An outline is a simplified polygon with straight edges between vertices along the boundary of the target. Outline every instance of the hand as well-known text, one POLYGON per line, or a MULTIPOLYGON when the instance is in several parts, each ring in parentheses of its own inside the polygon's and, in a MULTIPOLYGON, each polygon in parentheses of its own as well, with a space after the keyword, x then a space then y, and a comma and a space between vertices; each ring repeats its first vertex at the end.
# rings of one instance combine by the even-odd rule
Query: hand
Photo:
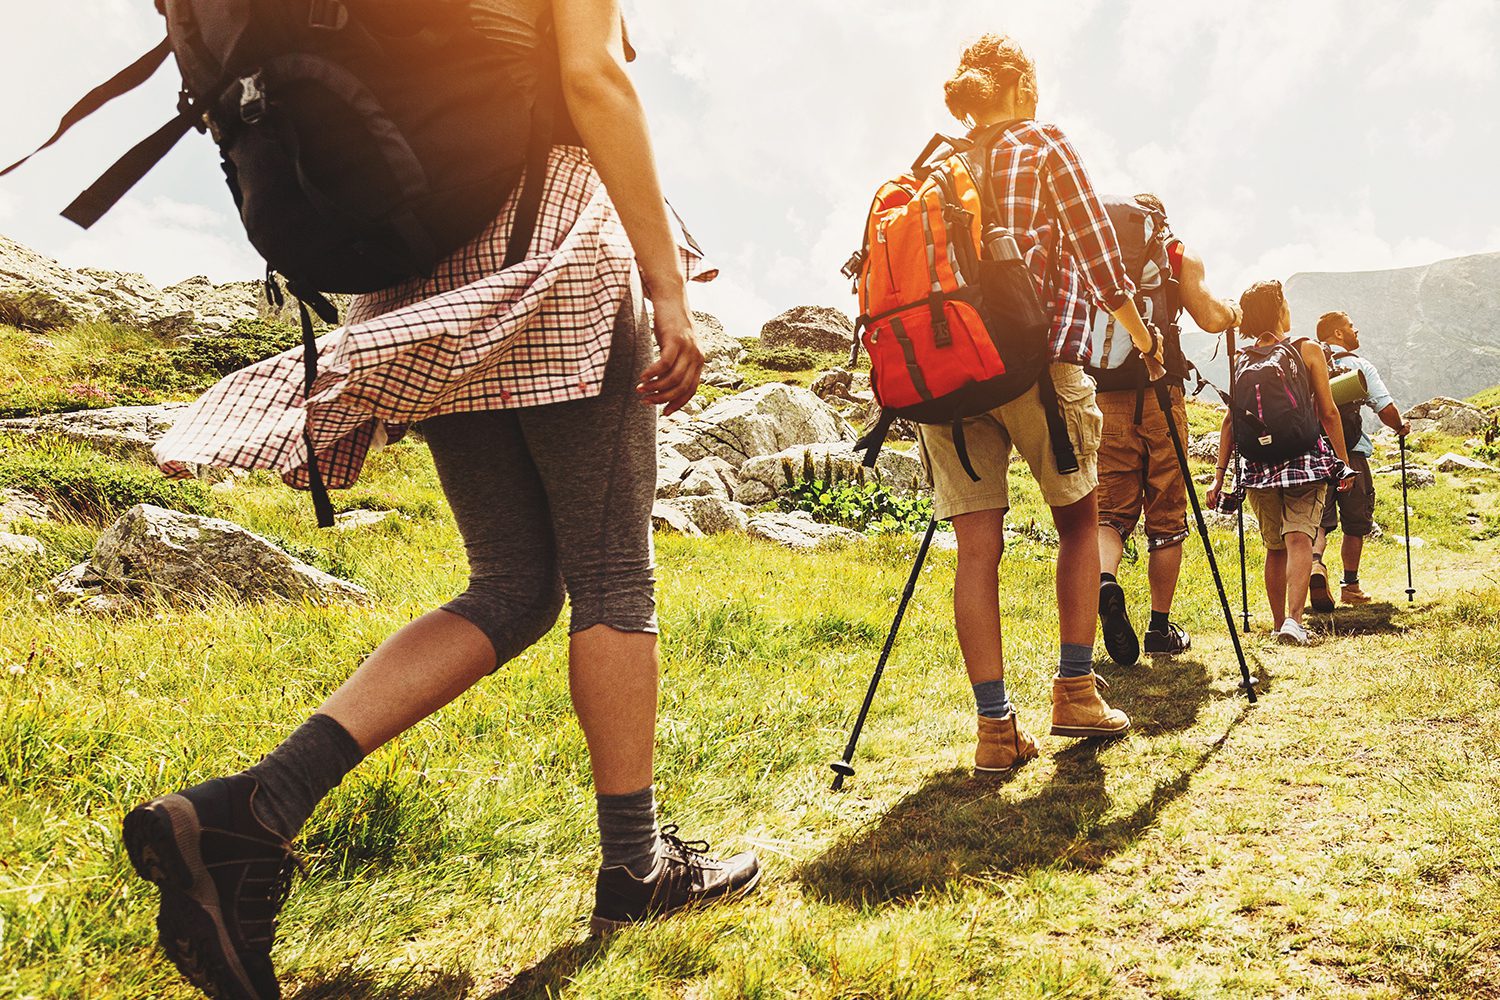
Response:
POLYGON ((636 389, 645 405, 665 405, 664 416, 677 412, 697 393, 704 360, 685 297, 666 300, 659 298, 653 301, 653 319, 656 340, 660 350, 660 358, 643 372, 636 389))
POLYGON ((1357 481, 1358 473, 1354 470, 1346 465, 1344 474, 1341 477, 1337 484, 1337 491, 1342 493, 1347 492, 1353 488, 1357 481))
POLYGON ((1206 505, 1213 510, 1218 510, 1218 502, 1222 488, 1222 483, 1218 482, 1210 487, 1205 496, 1206 505))
POLYGON ((1398 432, 1400 437, 1405 438, 1409 436, 1411 432, 1411 425, 1409 420, 1404 420, 1401 425, 1398 432))

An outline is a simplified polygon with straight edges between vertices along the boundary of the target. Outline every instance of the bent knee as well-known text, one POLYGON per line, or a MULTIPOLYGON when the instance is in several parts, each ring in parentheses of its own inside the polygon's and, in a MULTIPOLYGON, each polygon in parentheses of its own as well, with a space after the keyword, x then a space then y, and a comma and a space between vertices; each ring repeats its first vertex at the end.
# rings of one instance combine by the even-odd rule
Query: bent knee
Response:
POLYGON ((482 631, 494 647, 497 667, 512 659, 544 637, 558 621, 564 604, 565 594, 560 578, 554 578, 521 592, 512 580, 472 579, 468 590, 443 607, 467 619, 482 631))

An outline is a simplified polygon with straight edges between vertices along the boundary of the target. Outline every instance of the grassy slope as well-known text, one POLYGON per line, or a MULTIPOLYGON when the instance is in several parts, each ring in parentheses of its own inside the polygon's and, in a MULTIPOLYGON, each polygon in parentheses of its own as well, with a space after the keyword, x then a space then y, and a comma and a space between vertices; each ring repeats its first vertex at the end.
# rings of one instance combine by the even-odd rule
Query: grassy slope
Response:
MULTIPOLYGON (((670 819, 726 848, 755 846, 770 868, 761 892, 746 902, 621 935, 602 948, 583 941, 595 854, 583 739, 569 711, 560 633, 373 758, 332 796, 308 832, 309 874, 294 894, 277 954, 290 997, 683 997, 1496 996, 1500 768, 1493 757, 1500 714, 1494 549, 1453 535, 1419 553, 1421 604, 1384 604, 1338 619, 1340 637, 1301 653, 1249 640, 1266 691, 1259 708, 1244 707, 1196 546, 1189 561, 1182 616, 1198 636, 1193 654, 1174 664, 1105 670, 1137 730, 1113 746, 1046 739, 1044 758, 1007 782, 976 782, 967 773, 973 717, 947 610, 953 555, 933 556, 861 749, 859 776, 838 796, 825 786, 915 547, 891 538, 833 555, 807 557, 741 538, 660 539, 667 660, 660 733, 660 792, 670 819)), ((317 534, 305 500, 260 477, 215 499, 224 512, 375 588, 383 603, 369 610, 219 604, 104 620, 41 608, 30 595, 49 573, 84 555, 95 530, 86 523, 48 529, 52 562, 0 581, 0 996, 189 997, 153 950, 151 894, 130 875, 115 837, 119 817, 136 799, 254 761, 387 633, 462 586, 462 559, 421 446, 404 444, 379 455, 363 490, 365 503, 400 498, 411 518, 350 535, 317 534)), ((1053 629, 1046 548, 1021 541, 1006 560, 1012 685, 1030 725, 1044 728, 1053 629)), ((1400 596, 1399 548, 1374 543, 1366 584, 1383 598, 1400 596)), ((1418 526, 1446 522, 1469 497, 1451 484, 1420 494, 1418 526)), ((1038 514, 1023 474, 1018 520, 1038 514)), ((1145 585, 1139 565, 1126 572, 1134 594, 1145 585)))

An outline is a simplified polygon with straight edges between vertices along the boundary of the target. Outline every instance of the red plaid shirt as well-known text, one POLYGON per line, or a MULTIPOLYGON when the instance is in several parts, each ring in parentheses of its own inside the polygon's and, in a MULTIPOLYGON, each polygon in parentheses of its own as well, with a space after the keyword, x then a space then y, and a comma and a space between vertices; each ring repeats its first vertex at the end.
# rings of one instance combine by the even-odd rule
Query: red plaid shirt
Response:
MULTIPOLYGON (((583 148, 562 146, 553 151, 530 257, 503 271, 515 197, 484 232, 439 264, 431 278, 413 280, 352 301, 344 325, 319 339, 319 375, 309 402, 304 399, 301 346, 226 377, 201 396, 154 446, 161 471, 175 478, 192 477, 197 466, 275 470, 293 487, 308 486, 304 424, 310 427, 324 481, 332 489, 354 484, 369 450, 400 438, 410 423, 441 414, 532 406, 593 396, 600 391, 615 322, 633 283, 634 255, 616 211, 583 148)), ((686 233, 679 231, 679 250, 688 277, 706 282, 716 276, 686 233)))
POLYGON ((1027 120, 1006 128, 994 146, 990 164, 990 178, 1002 218, 993 221, 1012 230, 1040 288, 1044 282, 1048 262, 1044 244, 1061 221, 1062 245, 1056 278, 1058 294, 1054 307, 1053 354, 1055 361, 1082 365, 1091 361, 1088 333, 1090 300, 1116 309, 1136 294, 1107 214, 1097 197, 1079 156, 1059 127, 1027 120), (1053 205, 1061 219, 1053 218, 1053 205))

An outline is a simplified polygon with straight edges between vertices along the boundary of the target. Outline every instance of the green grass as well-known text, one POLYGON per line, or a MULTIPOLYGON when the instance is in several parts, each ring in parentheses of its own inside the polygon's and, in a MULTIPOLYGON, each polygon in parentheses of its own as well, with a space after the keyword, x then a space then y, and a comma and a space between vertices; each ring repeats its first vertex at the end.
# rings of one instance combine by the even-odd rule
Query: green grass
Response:
MULTIPOLYGON (((826 762, 840 751, 915 551, 915 539, 890 535, 832 554, 802 555, 740 537, 658 538, 665 659, 656 786, 668 820, 726 850, 757 848, 769 872, 754 897, 592 943, 584 935, 596 858, 588 767, 566 690, 566 639, 559 630, 436 716, 379 751, 329 797, 306 830, 307 874, 292 894, 276 954, 287 998, 579 998, 1500 997, 1500 813, 1500 641, 1495 547, 1441 529, 1493 500, 1453 482, 1414 494, 1414 531, 1436 539, 1417 553, 1419 604, 1406 605, 1400 547, 1372 541, 1363 576, 1380 603, 1311 622, 1325 637, 1305 652, 1270 646, 1262 600, 1251 599, 1258 632, 1246 639, 1263 698, 1245 706, 1200 549, 1190 545, 1178 613, 1196 638, 1190 656, 1126 670, 1100 665, 1135 731, 1111 745, 1045 738, 1043 758, 1005 781, 972 778, 972 703, 949 618, 954 555, 937 551, 924 572, 845 791, 830 793, 826 762)), ((223 603, 100 618, 38 604, 33 592, 86 551, 98 528, 82 521, 34 530, 53 547, 45 562, 0 573, 0 996, 47 998, 193 997, 154 948, 153 892, 131 874, 116 836, 121 815, 142 798, 254 762, 320 702, 389 632, 463 588, 463 555, 424 448, 410 441, 377 454, 352 504, 393 506, 407 515, 359 533, 318 533, 307 500, 261 474, 210 498, 215 510, 343 572, 380 596, 371 608, 223 603)), ((1015 538, 1003 568, 1010 685, 1028 727, 1044 733, 1056 623, 1049 606, 1051 554, 1033 481, 1015 467, 1015 538)), ((1236 593, 1233 536, 1218 536, 1218 551, 1236 593)), ((1140 615, 1144 564, 1122 574, 1140 615)), ((1392 525, 1388 477, 1377 517, 1392 525)), ((1251 539, 1252 599, 1260 561, 1251 539)))
POLYGON ((1500 406, 1500 386, 1495 386, 1475 394, 1467 400, 1472 405, 1483 408, 1488 408, 1500 406))

